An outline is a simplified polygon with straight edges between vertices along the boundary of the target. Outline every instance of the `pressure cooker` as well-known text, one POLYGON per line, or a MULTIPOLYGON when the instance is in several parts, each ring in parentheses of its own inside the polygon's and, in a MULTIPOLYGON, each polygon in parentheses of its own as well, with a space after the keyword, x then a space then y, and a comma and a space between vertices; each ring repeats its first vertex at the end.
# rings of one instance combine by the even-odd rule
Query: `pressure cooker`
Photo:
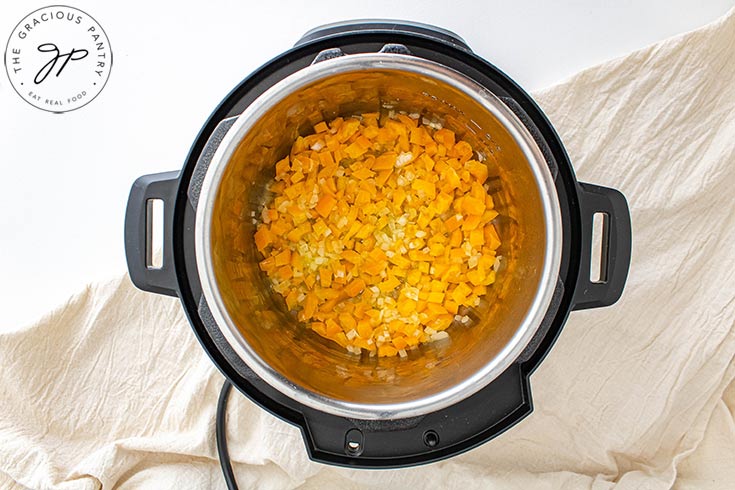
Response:
POLYGON ((577 181, 560 137, 531 97, 504 73, 474 53, 457 34, 432 26, 402 21, 363 21, 327 25, 308 32, 288 51, 271 60, 239 83, 214 111, 198 135, 181 170, 139 177, 132 186, 125 221, 125 246, 130 277, 138 289, 179 298, 200 344, 231 384, 265 410, 300 428, 309 456, 317 462, 355 467, 382 468, 421 464, 453 456, 494 438, 533 412, 530 376, 552 347, 571 311, 613 305, 622 294, 631 255, 631 222, 626 200, 617 190, 577 181), (437 118, 473 147, 493 156, 486 160, 490 176, 487 188, 496 204, 504 267, 489 291, 491 310, 470 312, 472 327, 450 330, 451 343, 425 344, 405 357, 359 357, 316 335, 283 308, 258 267, 259 255, 254 244, 255 218, 262 213, 266 185, 273 176, 275 163, 286 154, 297 137, 309 134, 316 122, 388 108, 437 118), (155 267, 151 243, 152 201, 163 201, 162 263, 155 267), (592 277, 594 215, 602 218, 599 275, 592 277))

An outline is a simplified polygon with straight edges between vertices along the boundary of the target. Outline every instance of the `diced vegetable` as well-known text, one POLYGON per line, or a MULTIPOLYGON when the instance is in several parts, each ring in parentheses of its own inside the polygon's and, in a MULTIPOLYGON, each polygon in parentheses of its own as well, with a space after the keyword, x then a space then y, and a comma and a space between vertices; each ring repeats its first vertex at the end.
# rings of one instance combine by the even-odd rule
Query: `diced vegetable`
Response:
POLYGON ((289 154, 275 164, 275 178, 268 188, 272 197, 260 214, 254 236, 255 245, 262 256, 258 266, 272 281, 273 289, 282 296, 287 307, 320 336, 330 339, 354 354, 366 349, 371 355, 408 357, 421 343, 449 339, 453 321, 464 325, 458 312, 475 306, 495 281, 501 240, 493 223, 498 214, 484 184, 488 177, 488 165, 472 158, 475 153, 470 143, 457 138, 453 131, 401 113, 389 118, 375 113, 314 124, 315 134, 297 138, 289 154))

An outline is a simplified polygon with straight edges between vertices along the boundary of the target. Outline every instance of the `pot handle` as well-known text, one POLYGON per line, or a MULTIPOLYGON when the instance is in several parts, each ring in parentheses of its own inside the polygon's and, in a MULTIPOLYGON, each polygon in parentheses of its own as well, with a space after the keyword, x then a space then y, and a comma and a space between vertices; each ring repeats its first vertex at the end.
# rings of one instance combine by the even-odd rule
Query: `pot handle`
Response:
POLYGON ((573 298, 574 310, 602 307, 614 304, 622 294, 630 266, 632 242, 631 235, 631 218, 626 198, 618 190, 580 182, 578 189, 582 222, 582 247, 580 257, 580 271, 573 298), (591 280, 590 275, 593 240, 593 216, 598 213, 604 214, 600 271, 600 279, 596 281, 591 280))
POLYGON ((173 251, 172 240, 174 204, 179 184, 179 171, 173 171, 141 176, 134 183, 131 189, 126 209, 124 237, 126 258, 130 277, 134 285, 142 290, 177 297, 177 284, 173 261, 173 251), (152 199, 163 201, 163 243, 161 267, 152 267, 152 228, 151 217, 152 199))

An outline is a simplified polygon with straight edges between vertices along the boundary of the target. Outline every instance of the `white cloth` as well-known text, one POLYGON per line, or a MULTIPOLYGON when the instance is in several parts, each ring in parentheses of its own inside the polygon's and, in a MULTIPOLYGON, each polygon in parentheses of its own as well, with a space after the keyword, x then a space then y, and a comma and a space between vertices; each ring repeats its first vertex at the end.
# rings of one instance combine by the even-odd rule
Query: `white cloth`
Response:
MULTIPOLYGON (((446 488, 575 489, 731 489, 735 481, 735 203, 735 14, 731 13, 716 23, 585 71, 536 96, 563 139, 581 180, 619 188, 629 199, 633 222, 633 260, 625 295, 614 307, 573 313, 550 355, 532 377, 535 412, 510 431, 467 454, 436 464, 403 470, 365 471, 327 467, 308 461, 299 432, 233 392, 227 430, 240 488, 269 489, 446 488)), ((34 325, 0 336, 0 486, 4 488, 83 489, 224 488, 214 444, 214 411, 222 379, 196 341, 177 300, 139 292, 125 278, 89 287, 34 325)))

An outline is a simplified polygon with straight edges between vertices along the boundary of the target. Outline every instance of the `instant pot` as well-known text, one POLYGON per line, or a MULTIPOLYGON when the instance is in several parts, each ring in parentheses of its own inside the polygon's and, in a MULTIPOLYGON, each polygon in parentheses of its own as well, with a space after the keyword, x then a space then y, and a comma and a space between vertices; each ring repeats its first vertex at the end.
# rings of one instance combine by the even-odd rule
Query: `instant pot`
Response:
POLYGON ((534 101, 506 75, 475 54, 458 35, 432 26, 394 21, 364 21, 327 25, 308 32, 292 49, 267 63, 236 86, 205 123, 181 170, 139 177, 129 196, 125 226, 125 243, 130 279, 141 290, 179 297, 199 342, 229 382, 261 407, 300 428, 311 460, 354 467, 398 467, 430 462, 455 455, 496 437, 533 411, 529 377, 550 350, 571 311, 611 305, 621 297, 631 254, 631 225, 626 199, 616 190, 577 181, 561 140, 534 101), (450 341, 423 345, 403 359, 352 355, 297 322, 269 286, 259 269, 253 234, 264 204, 266 183, 274 176, 274 163, 286 154, 298 135, 307 135, 318 121, 375 111, 403 111, 441 122, 481 153, 489 170, 488 189, 500 214, 496 224, 502 239, 502 265, 483 305, 468 312, 470 326, 450 326, 450 341), (151 202, 162 200, 164 221, 162 266, 154 267, 151 243, 151 202), (592 281, 593 216, 602 216, 600 277, 592 281))

